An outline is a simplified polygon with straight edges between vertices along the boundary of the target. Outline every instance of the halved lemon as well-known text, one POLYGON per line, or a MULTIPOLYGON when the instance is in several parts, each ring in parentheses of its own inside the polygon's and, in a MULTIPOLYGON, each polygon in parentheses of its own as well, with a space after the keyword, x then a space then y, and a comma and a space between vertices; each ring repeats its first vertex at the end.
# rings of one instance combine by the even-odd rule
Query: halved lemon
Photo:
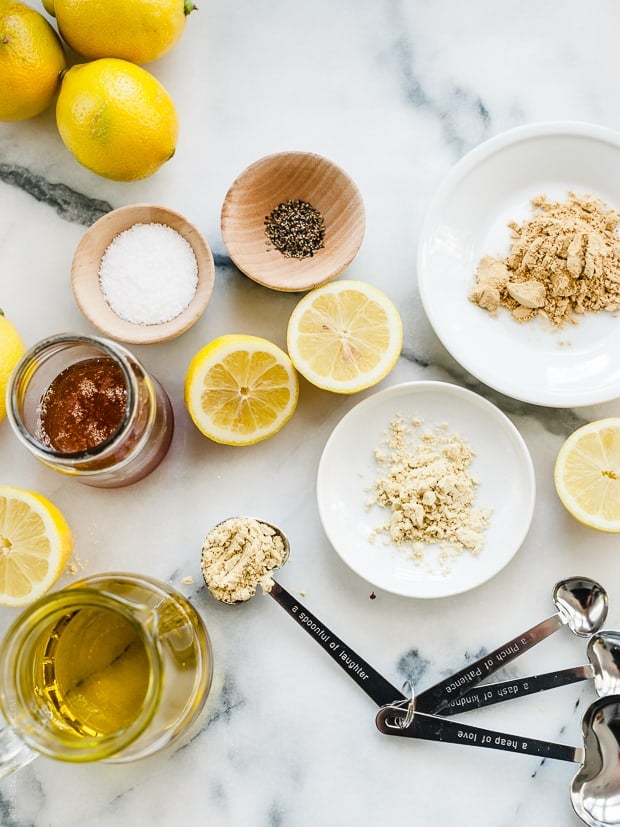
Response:
POLYGON ((63 515, 55 505, 41 494, 10 486, 0 486, 0 604, 12 606, 23 606, 37 599, 47 592, 63 572, 73 549, 72 535, 63 515))
POLYGON ((581 523, 604 532, 615 533, 620 531, 620 418, 608 418, 591 422, 579 428, 568 437, 558 453, 554 471, 554 481, 558 496, 568 511, 581 523))
POLYGON ((370 284, 356 280, 340 280, 318 287, 306 294, 294 308, 288 323, 287 338, 288 352, 295 367, 309 382, 325 390, 346 394, 354 393, 375 385, 388 374, 395 364, 401 352, 403 331, 401 318, 395 305, 385 294, 370 284))
POLYGON ((203 434, 216 442, 239 446, 253 444, 276 434, 292 416, 298 401, 298 378, 289 356, 275 344, 263 338, 244 334, 228 334, 214 340, 198 351, 190 363, 185 380, 185 404, 194 423, 203 434))

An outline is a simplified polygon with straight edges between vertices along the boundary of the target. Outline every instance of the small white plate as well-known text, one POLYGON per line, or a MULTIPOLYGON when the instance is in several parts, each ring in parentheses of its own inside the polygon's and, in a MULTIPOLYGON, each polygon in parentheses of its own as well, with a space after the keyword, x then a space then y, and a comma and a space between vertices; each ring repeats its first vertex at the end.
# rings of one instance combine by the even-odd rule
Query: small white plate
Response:
POLYGON ((507 565, 521 545, 529 529, 533 513, 535 494, 535 476, 529 451, 515 426, 499 409, 482 397, 462 387, 437 381, 420 381, 393 386, 369 396, 349 411, 334 429, 324 448, 318 468, 317 486, 318 508, 325 532, 337 553, 352 570, 375 586, 400 595, 421 598, 443 597, 467 591, 485 582, 507 565), (387 543, 382 535, 371 541, 371 532, 389 517, 389 510, 375 505, 367 509, 369 490, 380 474, 374 452, 382 443, 396 413, 408 419, 421 418, 427 427, 446 423, 450 433, 457 433, 470 444, 475 453, 470 472, 479 480, 475 504, 492 510, 484 546, 477 558, 465 551, 455 560, 449 573, 430 573, 425 563, 416 564, 403 549, 387 543))
POLYGON ((463 367, 489 386, 509 396, 533 404, 555 407, 573 407, 605 402, 620 396, 620 313, 585 314, 577 324, 555 329, 543 318, 519 325, 502 307, 494 317, 468 300, 479 260, 486 254, 500 257, 507 254, 510 242, 508 221, 521 222, 531 215, 530 200, 545 192, 551 201, 566 200, 569 191, 597 196, 610 208, 620 209, 620 133, 586 123, 548 123, 515 128, 480 145, 457 163, 436 194, 424 223, 418 247, 418 280, 422 302, 433 329, 446 348, 463 367))

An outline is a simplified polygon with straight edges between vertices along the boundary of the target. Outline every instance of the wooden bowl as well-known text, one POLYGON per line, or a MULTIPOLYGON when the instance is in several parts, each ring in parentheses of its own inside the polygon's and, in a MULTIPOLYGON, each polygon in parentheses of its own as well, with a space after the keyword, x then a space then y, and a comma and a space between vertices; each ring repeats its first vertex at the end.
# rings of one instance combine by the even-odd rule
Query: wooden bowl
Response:
POLYGON ((71 273, 72 290, 76 303, 87 320, 98 330, 113 339, 133 344, 148 344, 170 340, 182 334, 194 324, 206 308, 214 288, 215 270, 213 257, 210 247, 199 231, 180 214, 161 206, 145 204, 137 204, 122 207, 109 212, 96 221, 85 233, 77 247, 73 259, 71 273), (119 316, 106 300, 101 288, 99 273, 100 262, 107 248, 116 236, 136 224, 156 223, 168 226, 177 232, 191 245, 198 265, 196 290, 190 302, 180 314, 166 322, 151 324, 134 323, 119 316))
POLYGON ((221 213, 221 229, 224 243, 233 262, 249 278, 267 287, 282 291, 305 291, 334 279, 349 265, 359 250, 365 231, 365 208, 360 192, 349 176, 335 164, 316 154, 292 151, 267 156, 250 165, 233 183, 225 198, 221 213), (325 224, 324 246, 305 258, 288 257, 270 244, 265 231, 265 220, 275 208, 290 200, 305 201, 321 213, 325 224))

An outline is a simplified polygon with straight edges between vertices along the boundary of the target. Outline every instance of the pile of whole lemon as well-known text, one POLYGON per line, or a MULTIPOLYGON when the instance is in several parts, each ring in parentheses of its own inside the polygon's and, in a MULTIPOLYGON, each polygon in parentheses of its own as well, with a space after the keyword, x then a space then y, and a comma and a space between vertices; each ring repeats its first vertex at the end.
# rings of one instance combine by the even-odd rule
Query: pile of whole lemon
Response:
POLYGON ((174 103, 163 85, 140 65, 154 60, 170 50, 182 36, 188 14, 195 8, 191 0, 69 0, 43 0, 44 9, 57 20, 58 33, 40 12, 18 0, 0 0, 0 120, 16 121, 34 117, 47 109, 56 98, 56 123, 63 142, 81 164, 100 176, 121 181, 139 180, 151 175, 174 154, 178 132, 178 119, 174 103), (63 42, 87 61, 69 68, 63 42))

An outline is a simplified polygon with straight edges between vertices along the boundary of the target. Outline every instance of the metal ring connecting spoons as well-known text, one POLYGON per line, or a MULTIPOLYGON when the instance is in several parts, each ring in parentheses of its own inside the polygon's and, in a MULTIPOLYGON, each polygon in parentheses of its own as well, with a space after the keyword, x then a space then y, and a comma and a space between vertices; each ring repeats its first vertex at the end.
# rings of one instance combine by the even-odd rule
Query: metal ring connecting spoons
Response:
POLYGON ((553 592, 553 601, 558 609, 557 613, 462 669, 439 682, 416 696, 415 705, 418 712, 440 713, 455 699, 466 693, 500 668, 566 625, 572 633, 581 637, 588 637, 601 628, 607 616, 608 606, 607 594, 603 587, 595 581, 585 577, 572 577, 556 583, 553 592))
POLYGON ((620 695, 620 632, 611 630, 603 630, 592 635, 588 641, 586 651, 589 663, 584 665, 527 677, 522 677, 490 684, 482 684, 475 689, 455 699, 440 711, 441 716, 447 716, 497 703, 585 680, 592 679, 595 691, 599 697, 615 694, 620 695))
POLYGON ((617 827, 620 823, 620 696, 615 695, 599 699, 589 706, 582 719, 581 727, 584 740, 583 748, 532 739, 459 723, 442 717, 419 712, 410 704, 409 708, 400 704, 382 707, 376 717, 377 728, 384 734, 417 739, 447 742, 537 756, 582 764, 571 783, 570 796, 575 813, 590 827, 617 827), (403 726, 408 716, 410 723, 403 726))

